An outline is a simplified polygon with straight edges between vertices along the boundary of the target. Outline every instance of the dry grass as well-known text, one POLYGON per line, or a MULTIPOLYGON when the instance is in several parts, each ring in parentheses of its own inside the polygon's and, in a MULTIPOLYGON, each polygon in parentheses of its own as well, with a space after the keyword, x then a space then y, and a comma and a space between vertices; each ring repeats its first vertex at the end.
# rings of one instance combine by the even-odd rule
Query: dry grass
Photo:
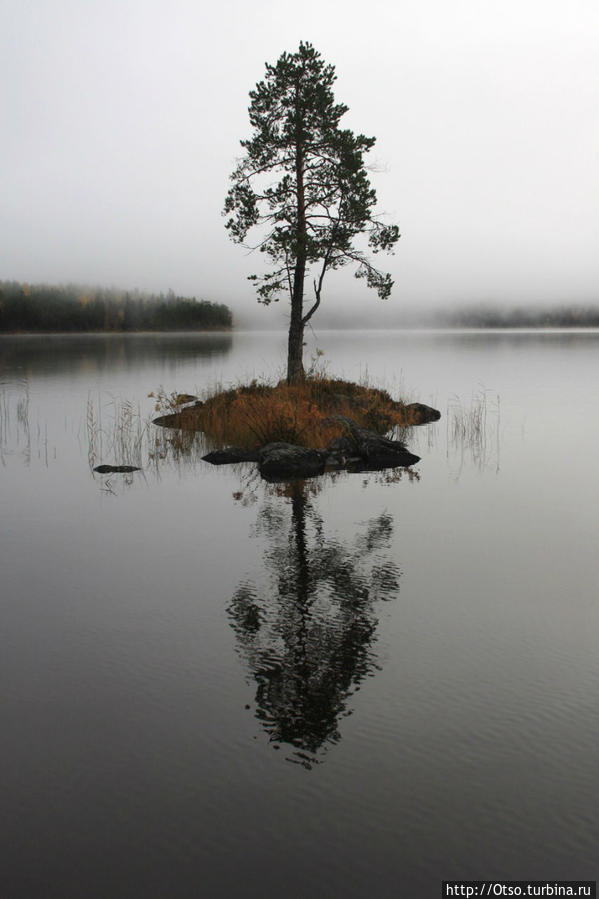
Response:
POLYGON ((201 430, 213 445, 218 446, 232 445, 244 448, 251 448, 279 441, 317 448, 325 446, 335 437, 343 433, 344 427, 340 422, 331 422, 330 417, 336 415, 351 417, 360 426, 384 435, 395 426, 405 424, 404 405, 394 401, 387 391, 338 379, 319 376, 307 379, 302 385, 290 386, 284 382, 274 385, 252 383, 219 392, 208 397, 203 404, 182 409, 172 415, 170 425, 185 430, 201 430))

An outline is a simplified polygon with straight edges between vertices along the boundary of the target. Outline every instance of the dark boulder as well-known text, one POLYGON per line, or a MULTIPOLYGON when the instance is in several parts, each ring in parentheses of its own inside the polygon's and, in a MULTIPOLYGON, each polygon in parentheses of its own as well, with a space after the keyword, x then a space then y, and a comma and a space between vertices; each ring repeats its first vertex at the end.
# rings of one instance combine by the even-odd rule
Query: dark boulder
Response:
POLYGON ((201 429, 199 416, 199 412, 202 407, 202 403, 197 403, 190 406, 183 408, 179 411, 155 418, 152 423, 161 427, 183 430, 197 431, 201 429))
POLYGON ((258 462, 261 475, 266 478, 307 477, 318 475, 324 471, 326 456, 326 452, 286 443, 271 443, 260 449, 258 462))
POLYGON ((258 462, 259 458, 260 450, 256 449, 248 450, 232 447, 222 449, 213 451, 202 457, 203 460, 215 465, 229 464, 243 462, 258 462))
POLYGON ((426 424, 441 419, 441 412, 427 405, 419 403, 411 403, 404 406, 405 419, 408 426, 426 424))
POLYGON ((390 439, 379 435, 372 431, 357 426, 351 418, 339 415, 330 417, 332 420, 342 423, 347 431, 347 435, 343 439, 346 447, 350 443, 353 447, 352 456, 358 456, 361 463, 368 467, 375 468, 394 467, 401 466, 406 467, 419 461, 420 457, 410 453, 406 446, 402 441, 390 439))
POLYGON ((96 472, 101 474, 116 473, 129 473, 142 470, 141 468, 128 465, 113 465, 103 464, 92 469, 96 472))
POLYGON ((327 452, 337 454, 343 454, 348 455, 355 454, 355 443, 347 437, 340 436, 331 440, 327 448, 327 452))
POLYGON ((328 468, 346 468, 348 464, 356 462, 360 459, 353 441, 346 437, 341 436, 332 439, 326 449, 326 464, 328 468))
POLYGON ((406 468, 420 461, 420 457, 406 450, 402 452, 396 452, 392 450, 381 450, 381 451, 368 457, 348 460, 346 464, 347 470, 354 472, 367 471, 378 471, 390 468, 406 468))

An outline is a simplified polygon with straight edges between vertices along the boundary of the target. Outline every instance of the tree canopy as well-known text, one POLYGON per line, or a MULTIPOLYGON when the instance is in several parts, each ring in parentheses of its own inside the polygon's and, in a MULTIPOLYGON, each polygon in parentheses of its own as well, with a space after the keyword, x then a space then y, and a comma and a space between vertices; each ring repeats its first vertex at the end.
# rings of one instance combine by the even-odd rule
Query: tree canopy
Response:
POLYGON ((334 66, 326 64, 310 43, 300 43, 297 53, 283 53, 274 66, 266 63, 266 76, 250 93, 249 119, 254 133, 240 144, 245 152, 231 176, 232 185, 225 200, 226 226, 234 242, 245 244, 249 231, 257 227, 259 235, 252 247, 268 256, 270 271, 248 276, 255 282, 259 301, 268 304, 287 294, 291 302, 287 378, 291 384, 303 378, 302 350, 304 327, 321 304, 323 283, 327 272, 354 264, 356 278, 361 278, 383 298, 389 297, 393 285, 392 276, 379 270, 356 239, 364 234, 371 253, 392 252, 400 234, 397 225, 386 224, 375 214, 376 194, 368 178, 363 156, 374 146, 376 140, 340 127, 340 122, 349 107, 335 101, 333 87, 336 77, 334 66), (305 280, 311 274, 313 293, 306 312, 304 308, 305 280))

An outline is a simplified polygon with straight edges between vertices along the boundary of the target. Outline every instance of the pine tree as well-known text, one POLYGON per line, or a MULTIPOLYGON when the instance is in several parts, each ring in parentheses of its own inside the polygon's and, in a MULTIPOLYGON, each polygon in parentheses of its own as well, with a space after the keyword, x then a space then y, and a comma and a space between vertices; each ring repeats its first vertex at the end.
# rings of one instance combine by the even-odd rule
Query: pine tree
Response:
POLYGON ((288 349, 287 381, 295 384, 303 379, 303 337, 305 326, 321 304, 325 273, 353 263, 356 267, 355 277, 362 278, 383 298, 389 297, 393 283, 390 275, 377 270, 366 253, 354 243, 361 234, 366 236, 371 252, 392 251, 400 235, 397 225, 386 225, 373 214, 377 198, 367 176, 363 157, 374 145, 376 140, 340 127, 339 122, 349 107, 335 101, 332 88, 336 78, 334 66, 326 64, 311 44, 301 42, 296 54, 283 53, 274 66, 266 64, 266 76, 250 94, 249 118, 253 131, 251 139, 241 141, 245 154, 231 176, 232 185, 225 200, 226 227, 235 242, 244 244, 249 230, 257 226, 261 234, 256 247, 268 257, 273 268, 267 273, 248 276, 255 282, 259 301, 267 305, 288 293, 291 303, 288 349), (311 273, 314 293, 310 307, 304 312, 304 282, 311 273))

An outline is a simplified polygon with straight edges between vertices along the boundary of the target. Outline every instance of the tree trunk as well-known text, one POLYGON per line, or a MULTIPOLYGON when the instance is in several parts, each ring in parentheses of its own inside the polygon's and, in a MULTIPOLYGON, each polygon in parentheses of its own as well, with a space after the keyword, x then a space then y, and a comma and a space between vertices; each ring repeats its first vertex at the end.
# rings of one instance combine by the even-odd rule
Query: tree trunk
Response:
POLYGON ((304 334, 303 311, 303 288, 305 269, 305 261, 304 254, 300 254, 296 260, 293 295, 291 301, 291 315, 288 339, 288 353, 287 384, 294 384, 301 383, 304 379, 303 356, 303 338, 304 334))
POLYGON ((304 180, 303 112, 301 108, 299 84, 296 83, 296 141, 295 152, 297 219, 296 230, 297 243, 293 285, 291 300, 291 314, 288 341, 288 355, 287 384, 297 384, 304 381, 303 356, 303 336, 304 332, 303 309, 303 297, 307 249, 307 237, 304 180))

